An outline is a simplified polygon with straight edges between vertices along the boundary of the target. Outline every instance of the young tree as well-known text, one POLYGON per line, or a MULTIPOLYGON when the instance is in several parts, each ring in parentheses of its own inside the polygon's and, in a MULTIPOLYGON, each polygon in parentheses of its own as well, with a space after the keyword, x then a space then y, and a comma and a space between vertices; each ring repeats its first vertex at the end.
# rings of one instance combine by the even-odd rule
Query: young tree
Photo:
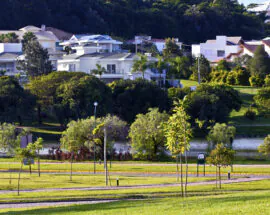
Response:
POLYGON ((263 87, 265 88, 261 88, 258 92, 256 96, 255 94, 254 100, 256 104, 257 105, 260 112, 264 114, 269 114, 270 112, 270 87, 263 87))
POLYGON ((168 66, 166 61, 163 61, 165 60, 161 57, 163 56, 158 55, 157 58, 158 59, 156 63, 155 61, 153 64, 152 63, 150 67, 154 68, 155 69, 156 69, 160 76, 159 79, 159 84, 160 88, 162 85, 162 81, 161 83, 162 78, 161 77, 164 71, 165 70, 166 70, 168 66))
POLYGON ((199 76, 201 82, 205 82, 209 80, 209 76, 211 71, 210 63, 202 54, 200 57, 196 58, 196 60, 192 68, 193 72, 192 77, 193 80, 197 81, 199 80, 199 76), (198 75, 200 74, 200 76, 198 75), (199 71, 199 74, 198 73, 199 71))
POLYGON ((169 74, 174 78, 189 78, 192 72, 191 69, 191 61, 188 57, 184 56, 180 57, 178 56, 172 59, 171 60, 171 66, 169 74))
POLYGON ((180 155, 180 161, 181 169, 180 173, 181 177, 181 192, 182 196, 186 196, 187 194, 187 183, 188 173, 187 152, 190 147, 190 140, 192 136, 192 132, 191 125, 189 122, 190 117, 189 116, 185 111, 184 107, 183 107, 181 102, 176 102, 173 110, 173 114, 169 119, 165 126, 165 136, 167 140, 167 147, 172 153, 173 154, 180 155), (183 188, 182 156, 184 153, 185 155, 186 170, 185 191, 183 188))
POLYGON ((23 46, 24 58, 23 60, 19 59, 18 62, 18 70, 21 70, 26 72, 29 77, 34 77, 48 74, 53 71, 52 70, 52 65, 50 60, 49 59, 49 55, 47 49, 44 49, 37 40, 36 37, 32 37, 32 36, 28 34, 24 36, 23 41, 23 46))
POLYGON ((43 147, 43 138, 39 137, 33 144, 33 147, 37 154, 36 153, 36 157, 38 157, 38 174, 40 178, 40 151, 43 147))
POLYGON ((212 165, 217 166, 215 167, 219 170, 216 173, 216 177, 217 181, 219 177, 219 187, 221 190, 221 167, 225 167, 230 166, 234 157, 234 150, 229 149, 226 147, 225 147, 223 143, 218 143, 216 146, 216 148, 212 150, 209 156, 208 158, 207 156, 207 162, 212 165))
POLYGON ((106 73, 106 69, 99 64, 96 64, 96 67, 98 67, 90 72, 95 75, 99 75, 100 79, 101 79, 102 74, 106 73))
POLYGON ((269 156, 270 154, 270 135, 269 135, 264 139, 264 143, 260 145, 258 149, 260 153, 265 154, 263 155, 269 156))
POLYGON ((142 73, 142 77, 144 80, 145 75, 145 71, 146 71, 148 67, 149 69, 148 57, 146 55, 138 54, 138 59, 135 59, 133 63, 132 69, 132 73, 136 73, 138 72, 142 73))
POLYGON ((168 116, 165 112, 161 113, 159 112, 158 108, 150 108, 148 113, 144 114, 137 114, 136 119, 132 124, 130 128, 129 135, 131 140, 131 144, 134 151, 136 152, 134 156, 141 159, 155 160, 160 152, 162 153, 164 150, 165 139, 164 135, 164 131, 161 126, 161 125, 167 121, 168 116))

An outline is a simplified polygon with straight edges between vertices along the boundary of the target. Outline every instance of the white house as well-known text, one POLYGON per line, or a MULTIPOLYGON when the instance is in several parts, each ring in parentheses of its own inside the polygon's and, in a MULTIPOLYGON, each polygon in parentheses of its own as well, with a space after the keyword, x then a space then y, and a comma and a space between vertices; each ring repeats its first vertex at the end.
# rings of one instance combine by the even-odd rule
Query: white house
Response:
MULTIPOLYGON (((137 55, 132 53, 117 53, 111 52, 113 53, 95 53, 81 54, 83 55, 77 53, 64 56, 62 60, 58 60, 58 71, 79 71, 84 72, 88 74, 92 74, 92 70, 96 69, 96 64, 100 65, 106 69, 106 71, 101 77, 104 81, 110 82, 114 80, 123 79, 129 79, 133 80, 137 78, 142 77, 142 73, 140 72, 132 73, 132 67, 135 59, 139 59, 137 55)), ((148 80, 156 80, 165 78, 165 73, 161 74, 161 75, 155 71, 148 68, 145 72, 144 78, 148 80)), ((152 57, 148 54, 148 61, 153 62, 158 59, 152 57)))
POLYGON ((8 72, 5 74, 10 75, 16 74, 19 72, 16 68, 16 61, 18 56, 22 55, 22 47, 21 42, 25 33, 30 32, 32 32, 37 38, 37 39, 43 48, 47 49, 54 69, 58 68, 57 67, 57 60, 62 58, 63 52, 58 50, 57 49, 56 45, 59 41, 57 37, 50 31, 46 31, 46 25, 45 27, 44 25, 40 28, 33 26, 27 26, 18 30, 12 30, 6 31, 4 30, 0 31, 0 35, 5 34, 11 33, 15 33, 18 37, 19 43, 1 43, 0 46, 0 62, 1 66, 0 70, 5 70, 8 72), (12 70, 10 69, 13 68, 12 70))
POLYGON ((97 34, 98 35, 91 35, 85 34, 87 35, 74 35, 68 40, 61 43, 59 44, 63 46, 68 46, 70 47, 77 52, 81 52, 80 53, 84 52, 87 47, 87 53, 106 52, 120 52, 122 43, 123 42, 112 39, 110 36, 97 34))
POLYGON ((216 40, 208 40, 204 43, 197 44, 192 45, 192 55, 198 58, 201 54, 211 62, 214 63, 232 54, 234 54, 238 53, 241 49, 242 38, 240 36, 238 37, 217 36, 216 36, 216 40))
MULTIPOLYGON (((136 37, 132 40, 127 41, 127 43, 137 45, 142 45, 144 43, 150 43, 156 46, 157 50, 161 53, 165 47, 166 41, 165 39, 157 39, 153 38, 150 36, 134 36, 136 37)), ((182 43, 181 41, 180 43, 178 38, 174 38, 174 39, 176 43, 179 47, 180 50, 182 47, 182 43)))

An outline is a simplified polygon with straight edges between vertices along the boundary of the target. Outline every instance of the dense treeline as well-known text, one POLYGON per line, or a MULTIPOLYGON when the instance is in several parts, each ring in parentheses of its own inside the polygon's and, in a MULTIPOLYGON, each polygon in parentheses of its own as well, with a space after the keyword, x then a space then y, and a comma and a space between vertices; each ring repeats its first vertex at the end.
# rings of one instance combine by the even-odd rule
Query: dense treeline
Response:
POLYGON ((265 36, 265 27, 263 23, 263 17, 249 14, 243 5, 238 4, 236 0, 165 0, 116 0, 78 0, 74 1, 70 0, 42 0, 38 1, 34 0, 2 0, 0 10, 0 29, 16 29, 30 24, 38 26, 42 24, 59 28, 75 33, 105 33, 126 38, 130 38, 137 34, 149 34, 155 37, 178 37, 185 42, 196 42, 205 40, 209 38, 214 38, 216 34, 235 35, 242 35, 246 39, 253 39, 265 36))

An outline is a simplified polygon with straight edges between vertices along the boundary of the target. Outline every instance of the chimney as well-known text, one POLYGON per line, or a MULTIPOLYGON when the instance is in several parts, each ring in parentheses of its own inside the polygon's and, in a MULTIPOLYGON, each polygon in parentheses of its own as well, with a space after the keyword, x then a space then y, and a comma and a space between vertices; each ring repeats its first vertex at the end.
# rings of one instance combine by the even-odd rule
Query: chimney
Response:
POLYGON ((41 25, 41 31, 46 31, 46 25, 42 24, 44 25, 41 25))

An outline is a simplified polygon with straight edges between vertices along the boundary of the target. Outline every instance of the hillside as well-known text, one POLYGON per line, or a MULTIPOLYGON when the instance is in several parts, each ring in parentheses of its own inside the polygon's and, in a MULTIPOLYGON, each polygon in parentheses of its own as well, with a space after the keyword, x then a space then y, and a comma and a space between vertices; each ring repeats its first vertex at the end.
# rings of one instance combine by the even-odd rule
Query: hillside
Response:
POLYGON ((0 10, 0 29, 17 29, 27 25, 34 25, 39 26, 42 24, 62 29, 69 32, 76 33, 104 33, 125 38, 131 38, 136 34, 149 34, 156 38, 173 37, 179 37, 181 41, 188 42, 196 42, 203 41, 209 38, 214 38, 216 34, 232 35, 230 36, 240 35, 247 39, 255 39, 265 36, 263 20, 258 16, 249 14, 244 6, 237 3, 237 1, 223 0, 217 0, 213 1, 207 0, 115 0, 78 0, 74 1, 70 0, 44 0, 40 1, 32 0, 2 0, 0 10))

